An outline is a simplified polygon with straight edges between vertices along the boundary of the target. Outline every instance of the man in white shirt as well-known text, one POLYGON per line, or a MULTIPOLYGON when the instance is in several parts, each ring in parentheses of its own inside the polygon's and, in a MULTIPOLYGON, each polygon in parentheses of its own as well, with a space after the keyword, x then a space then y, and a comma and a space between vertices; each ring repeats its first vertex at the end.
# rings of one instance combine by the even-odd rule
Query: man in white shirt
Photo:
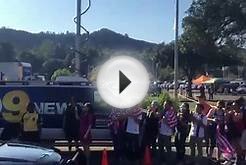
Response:
POLYGON ((165 101, 163 106, 164 110, 163 115, 161 116, 159 132, 158 144, 159 148, 160 156, 162 159, 163 160, 168 159, 171 154, 171 138, 174 134, 174 131, 177 124, 177 115, 174 109, 171 101, 167 100, 168 101, 165 101), (164 155, 164 146, 166 149, 166 155, 164 155))
POLYGON ((140 122, 142 119, 142 109, 138 107, 134 107, 130 110, 129 111, 127 119, 126 134, 126 145, 127 153, 126 153, 129 160, 134 161, 135 161, 139 158, 140 154, 139 148, 140 150, 139 141, 140 128, 139 126, 140 122))
POLYGON ((134 116, 129 116, 127 121, 127 125, 126 132, 131 134, 138 135, 139 133, 139 123, 142 118, 142 115, 137 115, 139 116, 136 116, 132 117, 134 116))
POLYGON ((198 157, 202 157, 202 144, 203 140, 205 137, 205 128, 207 125, 207 117, 202 113, 204 108, 203 105, 198 103, 195 108, 196 112, 193 115, 193 121, 190 133, 190 140, 191 156, 195 157, 195 147, 197 144, 198 156, 198 157))

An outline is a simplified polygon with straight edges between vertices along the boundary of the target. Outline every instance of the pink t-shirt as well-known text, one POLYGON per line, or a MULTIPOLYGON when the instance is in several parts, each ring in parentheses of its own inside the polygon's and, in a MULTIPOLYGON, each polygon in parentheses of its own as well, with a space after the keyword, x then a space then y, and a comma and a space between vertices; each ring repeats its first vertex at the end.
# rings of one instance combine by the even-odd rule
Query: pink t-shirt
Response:
POLYGON ((202 104, 204 108, 202 113, 204 114, 202 115, 207 115, 211 108, 212 108, 208 103, 204 102, 202 104))
POLYGON ((84 135, 85 135, 90 125, 93 125, 93 114, 88 113, 86 114, 82 114, 80 118, 80 140, 83 142, 89 143, 91 140, 91 133, 90 131, 86 139, 84 139, 84 135))

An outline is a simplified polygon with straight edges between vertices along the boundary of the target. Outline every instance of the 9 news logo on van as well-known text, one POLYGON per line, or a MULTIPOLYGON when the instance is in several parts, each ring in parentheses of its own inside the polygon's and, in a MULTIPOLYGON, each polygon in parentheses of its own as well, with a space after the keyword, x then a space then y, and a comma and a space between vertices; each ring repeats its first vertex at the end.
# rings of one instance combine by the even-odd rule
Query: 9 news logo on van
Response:
POLYGON ((67 107, 72 96, 76 99, 77 104, 81 104, 85 102, 90 102, 94 103, 94 93, 95 89, 94 87, 80 86, 75 86, 77 87, 71 86, 0 86, 0 125, 5 122, 17 123, 21 121, 23 115, 26 111, 27 104, 31 101, 35 104, 37 112, 41 115, 43 122, 43 127, 48 128, 61 128, 62 126, 63 114, 67 107))
POLYGON ((26 111, 26 107, 30 100, 28 95, 23 91, 19 90, 14 90, 6 93, 4 95, 1 99, 0 97, 0 111, 2 115, 3 119, 9 122, 15 123, 16 122, 20 122, 21 118, 25 112, 26 111))

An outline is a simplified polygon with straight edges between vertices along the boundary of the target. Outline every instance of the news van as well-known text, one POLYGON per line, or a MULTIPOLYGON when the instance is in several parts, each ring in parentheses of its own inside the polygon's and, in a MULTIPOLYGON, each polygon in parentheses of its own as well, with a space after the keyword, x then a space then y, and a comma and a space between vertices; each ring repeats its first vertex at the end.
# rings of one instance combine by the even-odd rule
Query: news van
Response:
POLYGON ((73 85, 64 83, 61 85, 56 82, 48 83, 44 85, 31 85, 26 82, 22 84, 10 84, 0 85, 0 135, 6 123, 18 123, 21 121, 22 117, 26 110, 27 103, 31 101, 35 104, 36 108, 39 113, 41 117, 42 125, 41 135, 41 139, 64 139, 63 124, 63 114, 66 109, 71 97, 73 96, 78 104, 82 104, 86 102, 91 102, 95 108, 95 114, 103 116, 101 115, 107 116, 107 111, 100 107, 106 107, 101 104, 101 100, 97 91, 95 87, 90 85, 81 84, 73 85))

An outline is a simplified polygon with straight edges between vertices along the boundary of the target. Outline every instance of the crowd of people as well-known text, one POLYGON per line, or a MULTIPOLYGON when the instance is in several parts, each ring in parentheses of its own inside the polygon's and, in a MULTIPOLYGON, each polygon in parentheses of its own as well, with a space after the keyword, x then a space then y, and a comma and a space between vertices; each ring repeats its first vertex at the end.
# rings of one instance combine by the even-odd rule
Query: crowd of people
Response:
POLYGON ((216 106, 212 106, 207 103, 204 96, 200 96, 194 110, 189 108, 189 104, 185 102, 177 109, 171 101, 166 100, 163 105, 158 105, 158 101, 153 101, 147 110, 142 109, 138 106, 128 109, 113 109, 109 117, 109 126, 111 131, 114 147, 115 154, 114 156, 116 160, 127 159, 129 163, 137 164, 141 163, 146 147, 151 149, 152 156, 157 157, 159 163, 163 162, 170 163, 172 156, 172 146, 176 147, 176 155, 175 159, 180 164, 185 164, 186 145, 188 144, 190 148, 190 154, 193 160, 187 160, 199 163, 201 157, 206 156, 210 159, 216 161, 220 161, 226 163, 245 162, 246 142, 246 117, 245 100, 241 98, 235 101, 230 102, 218 101, 216 106), (207 150, 202 150, 204 146, 207 150), (218 150, 214 150, 217 146, 218 150))
MULTIPOLYGON (((246 146, 246 103, 243 97, 234 101, 218 101, 216 106, 212 106, 208 104, 204 96, 199 96, 195 108, 191 109, 189 103, 185 102, 178 108, 172 101, 167 100, 161 105, 156 101, 152 101, 147 110, 142 109, 140 105, 127 109, 121 109, 113 108, 109 116, 108 125, 111 132, 114 148, 114 159, 118 161, 122 159, 134 164, 141 164, 145 153, 146 147, 150 149, 153 156, 158 158, 158 162, 165 162, 169 163, 172 157, 172 147, 176 148, 176 155, 175 159, 181 164, 186 162, 185 153, 188 151, 185 145, 189 145, 191 158, 197 158, 190 161, 199 162, 201 157, 206 156, 211 159, 215 159, 219 161, 223 159, 226 162, 245 162, 246 146), (203 148, 206 148, 205 154, 203 148), (215 150, 216 146, 219 149, 215 150)), ((63 126, 65 137, 68 141, 70 152, 72 147, 72 141, 74 141, 77 149, 82 145, 87 165, 90 165, 90 145, 92 141, 91 129, 95 123, 95 118, 92 105, 88 102, 82 105, 77 104, 75 99, 72 97, 64 113, 63 126)), ((19 125, 19 137, 25 141, 33 141, 38 142, 40 137, 41 123, 39 115, 33 103, 29 103, 19 125)), ((18 132, 12 130, 18 127, 12 125, 11 128, 6 128, 0 137, 3 139, 8 139, 8 136, 14 136, 6 131, 18 132)))

